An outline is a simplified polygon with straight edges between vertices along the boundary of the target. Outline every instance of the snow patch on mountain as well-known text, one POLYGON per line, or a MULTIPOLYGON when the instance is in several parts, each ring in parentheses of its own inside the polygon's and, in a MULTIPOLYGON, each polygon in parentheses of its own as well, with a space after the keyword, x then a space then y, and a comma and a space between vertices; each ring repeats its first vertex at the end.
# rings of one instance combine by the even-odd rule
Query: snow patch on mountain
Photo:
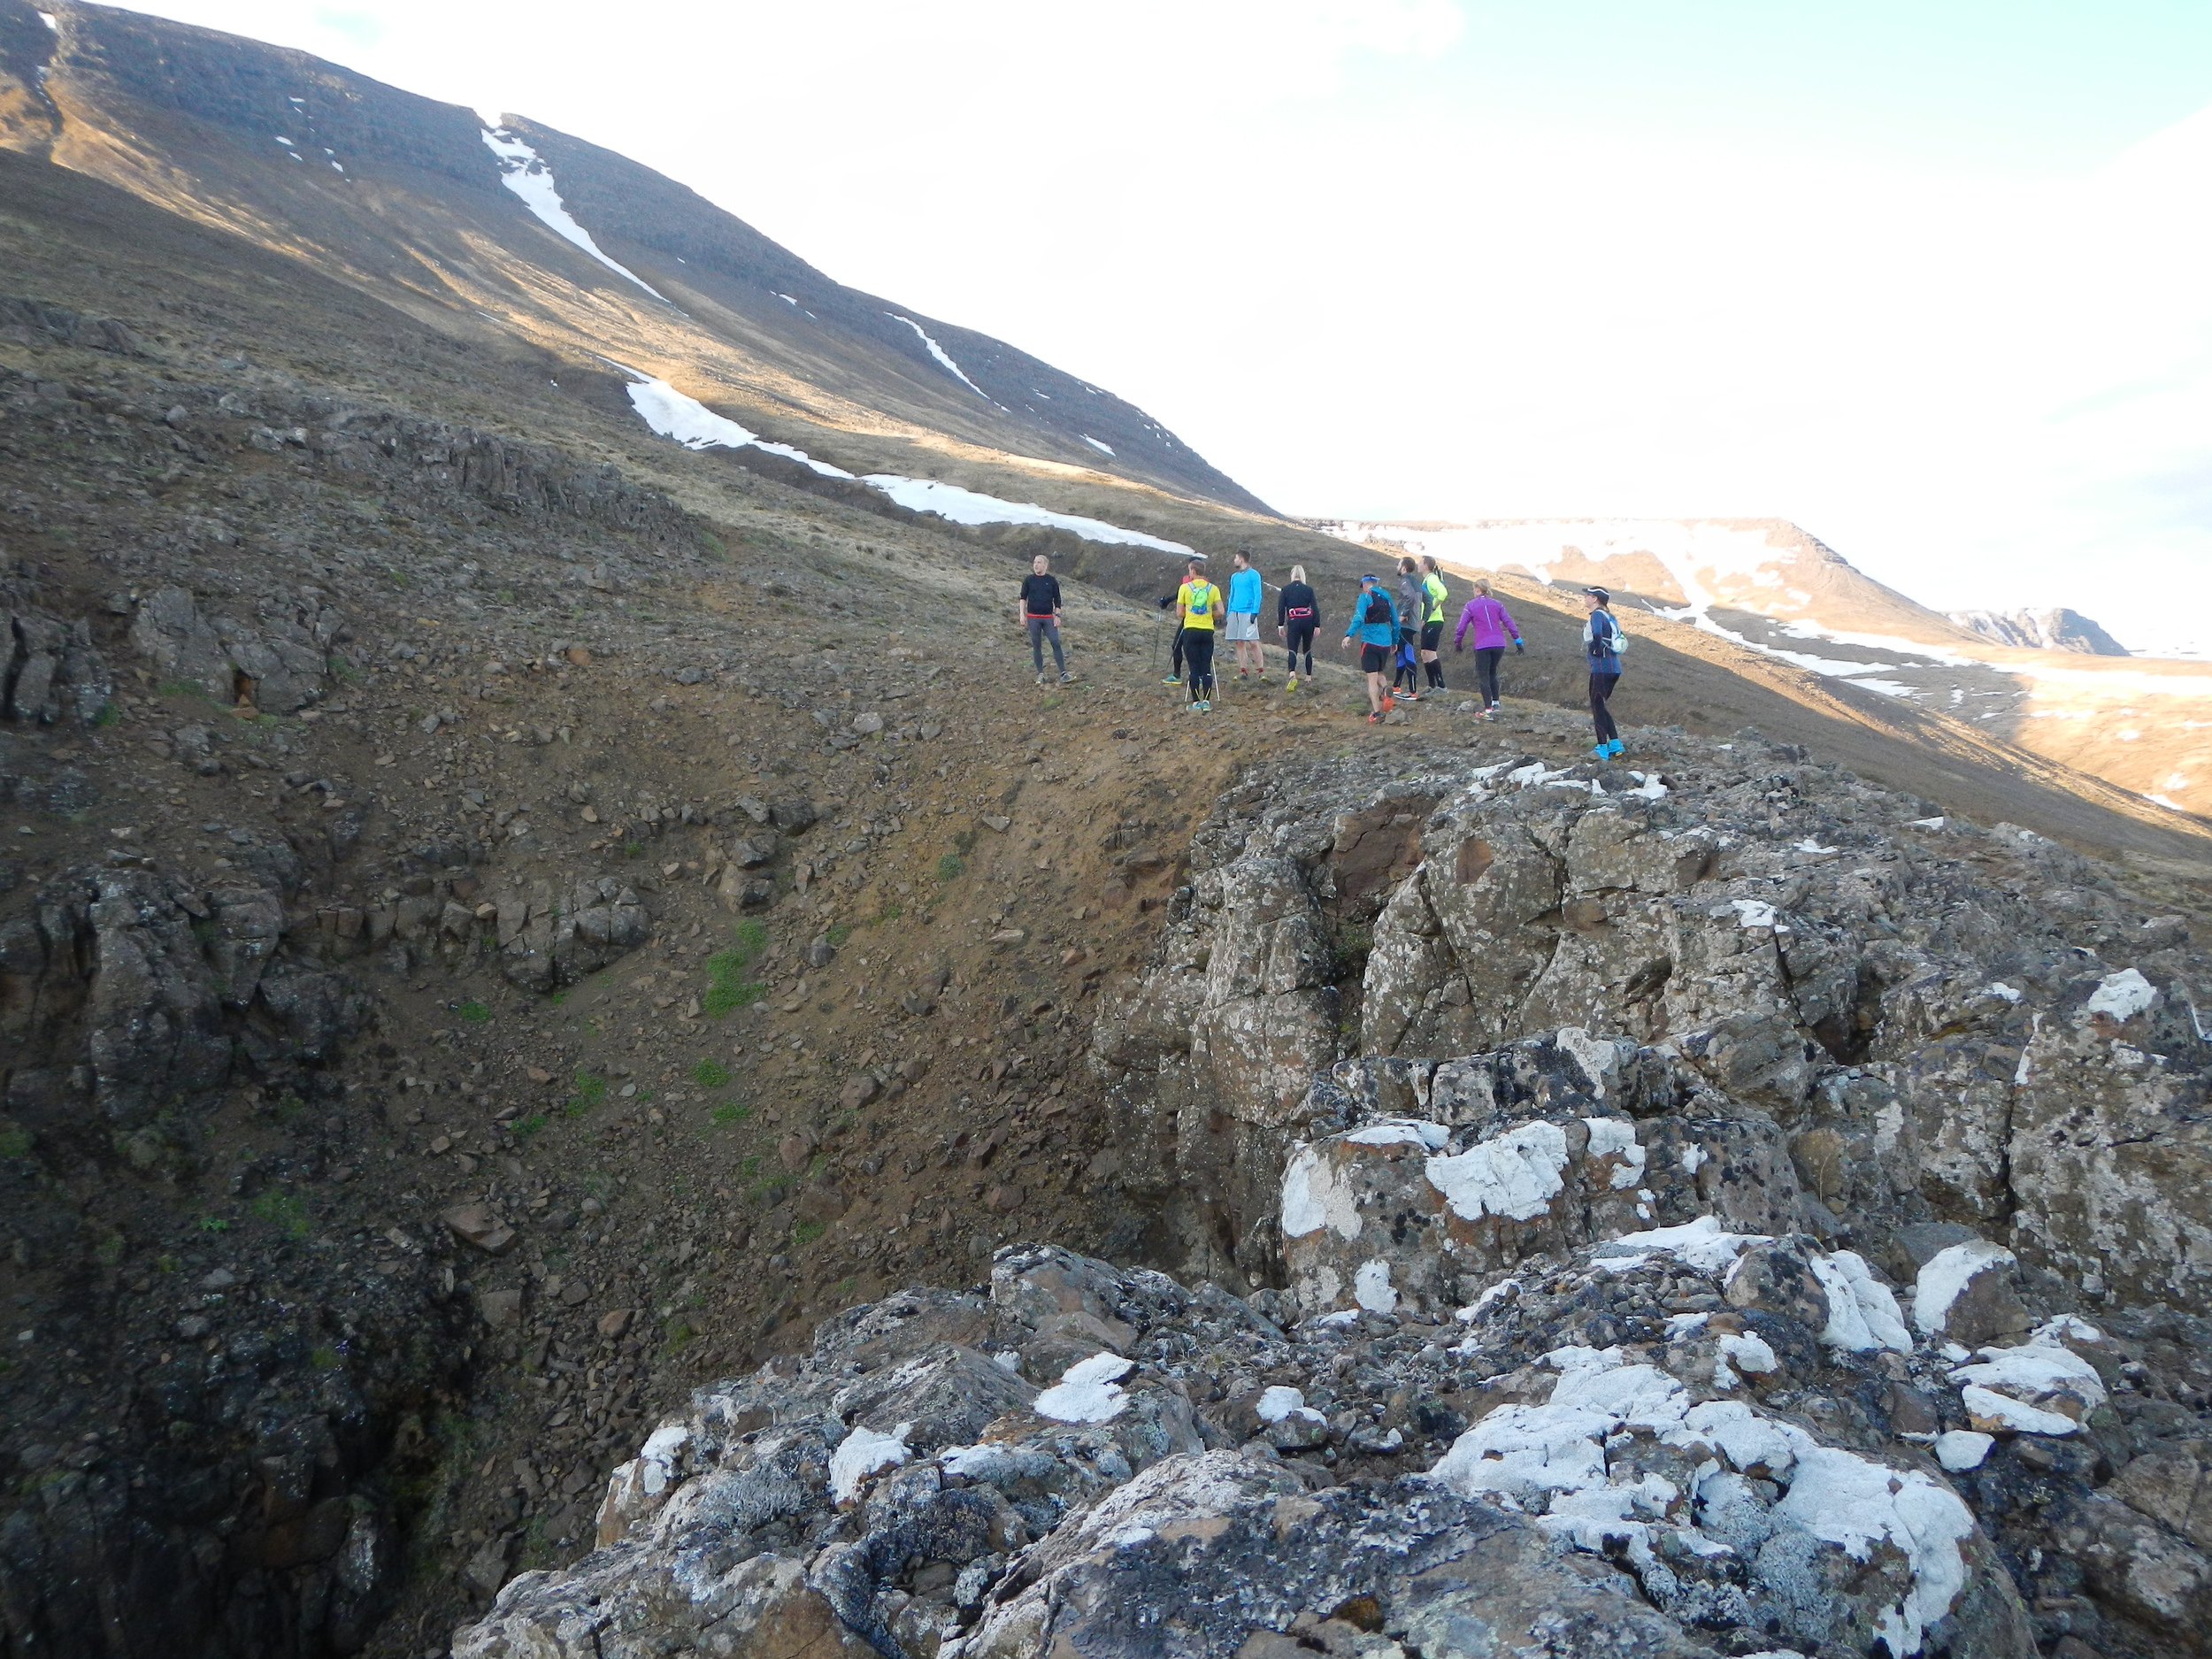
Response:
POLYGON ((1033 503, 1013 503, 936 480, 887 475, 868 475, 862 480, 911 511, 931 512, 961 524, 1029 523, 1069 530, 1086 540, 1111 544, 1141 546, 1183 557, 1194 552, 1187 545, 1088 518, 1056 512, 1033 503))
POLYGON ((486 128, 480 135, 499 163, 502 184, 522 201, 541 222, 603 265, 667 304, 666 297, 633 272, 604 253, 584 227, 568 212, 559 195, 553 174, 534 148, 514 137, 506 128, 486 128))
POLYGON ((944 368, 978 395, 988 400, 988 396, 968 377, 946 350, 914 320, 902 315, 887 312, 886 315, 912 329, 933 357, 944 368))
MULTIPOLYGON (((858 479, 912 511, 933 513, 957 524, 1023 523, 1067 530, 1086 540, 1102 543, 1145 547, 1179 556, 1190 556, 1194 550, 1187 545, 1090 518, 1057 512, 1030 503, 1015 503, 940 481, 894 474, 873 474, 858 479)), ((795 447, 767 441, 659 380, 641 377, 626 388, 634 407, 650 429, 692 449, 753 448, 794 459, 823 476, 850 480, 856 475, 815 458, 795 447)))
POLYGON ((646 380, 626 388, 635 409, 651 429, 693 449, 751 447, 798 461, 821 475, 850 480, 855 474, 813 458, 795 447, 767 441, 674 389, 665 380, 646 380))

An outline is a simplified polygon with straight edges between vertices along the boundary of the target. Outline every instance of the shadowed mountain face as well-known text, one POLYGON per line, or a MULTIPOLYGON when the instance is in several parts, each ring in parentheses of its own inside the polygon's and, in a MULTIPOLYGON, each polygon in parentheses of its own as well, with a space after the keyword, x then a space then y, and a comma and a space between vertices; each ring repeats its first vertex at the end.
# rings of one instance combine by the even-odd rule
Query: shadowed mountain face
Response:
POLYGON ((518 117, 507 118, 502 157, 475 113, 388 87, 302 53, 104 7, 37 8, 0 4, 0 143, 107 180, 179 212, 296 252, 422 317, 464 307, 566 347, 581 365, 597 354, 675 380, 719 406, 733 403, 777 438, 823 426, 1080 473, 1096 473, 1250 511, 1264 506, 1134 406, 1002 342, 844 287, 689 189, 617 154, 518 117), (581 293, 549 293, 548 275, 576 284, 581 293))

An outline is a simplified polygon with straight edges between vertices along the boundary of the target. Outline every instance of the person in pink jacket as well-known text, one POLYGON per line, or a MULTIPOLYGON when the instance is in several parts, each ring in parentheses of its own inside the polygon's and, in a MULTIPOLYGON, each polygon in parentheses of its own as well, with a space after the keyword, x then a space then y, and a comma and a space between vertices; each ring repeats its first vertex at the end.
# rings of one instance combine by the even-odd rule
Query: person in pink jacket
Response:
POLYGON ((1501 602, 1491 595, 1488 581, 1478 579, 1474 583, 1475 593, 1462 611, 1455 634, 1455 651, 1464 652, 1471 628, 1474 634, 1478 676, 1485 703, 1481 718, 1489 719, 1499 707, 1498 667, 1509 637, 1517 654, 1525 649, 1517 626, 1501 602))

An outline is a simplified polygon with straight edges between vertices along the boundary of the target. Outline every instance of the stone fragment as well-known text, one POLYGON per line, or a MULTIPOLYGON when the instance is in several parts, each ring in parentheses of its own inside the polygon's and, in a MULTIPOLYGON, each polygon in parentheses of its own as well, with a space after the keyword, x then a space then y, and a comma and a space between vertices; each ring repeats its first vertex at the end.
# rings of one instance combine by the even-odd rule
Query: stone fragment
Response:
POLYGON ((495 1331, 512 1329, 518 1324, 523 1301, 523 1293, 518 1289, 482 1290, 478 1296, 479 1311, 486 1325, 495 1331))
POLYGON ((517 1236, 514 1231, 494 1212, 489 1204, 478 1201, 457 1205, 441 1213, 441 1221, 457 1238, 490 1255, 501 1255, 512 1246, 517 1236))

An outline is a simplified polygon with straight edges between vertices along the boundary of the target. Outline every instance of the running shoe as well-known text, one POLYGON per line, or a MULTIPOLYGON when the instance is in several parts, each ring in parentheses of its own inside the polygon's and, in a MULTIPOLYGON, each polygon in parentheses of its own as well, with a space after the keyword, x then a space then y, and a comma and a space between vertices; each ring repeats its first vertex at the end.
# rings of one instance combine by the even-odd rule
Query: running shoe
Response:
POLYGON ((1298 677, 1294 674, 1291 674, 1287 679, 1285 689, 1288 692, 1294 692, 1298 686, 1298 677))
POLYGON ((1035 679, 1035 684, 1039 687, 1043 687, 1046 683, 1046 678, 1044 674, 1039 672, 1035 679))
POLYGON ((1618 757, 1624 753, 1624 744, 1620 739, 1617 738, 1610 741, 1609 747, 1612 756, 1618 757))
POLYGON ((1181 677, 1177 675, 1171 675, 1164 678, 1161 683, 1167 686, 1178 686, 1182 683, 1181 677))
POLYGON ((1596 757, 1602 759, 1610 757, 1613 751, 1609 741, 1597 743, 1590 752, 1596 757))
POLYGON ((1380 723, 1381 716, 1379 712, 1371 711, 1366 718, 1368 724, 1380 723))
POLYGON ((1400 699, 1408 702, 1417 702, 1421 700, 1421 693, 1414 688, 1409 687, 1397 695, 1400 699))
POLYGON ((1078 677, 1071 672, 1062 672, 1059 677, 1059 683, 1064 684, 1072 683, 1078 677))

